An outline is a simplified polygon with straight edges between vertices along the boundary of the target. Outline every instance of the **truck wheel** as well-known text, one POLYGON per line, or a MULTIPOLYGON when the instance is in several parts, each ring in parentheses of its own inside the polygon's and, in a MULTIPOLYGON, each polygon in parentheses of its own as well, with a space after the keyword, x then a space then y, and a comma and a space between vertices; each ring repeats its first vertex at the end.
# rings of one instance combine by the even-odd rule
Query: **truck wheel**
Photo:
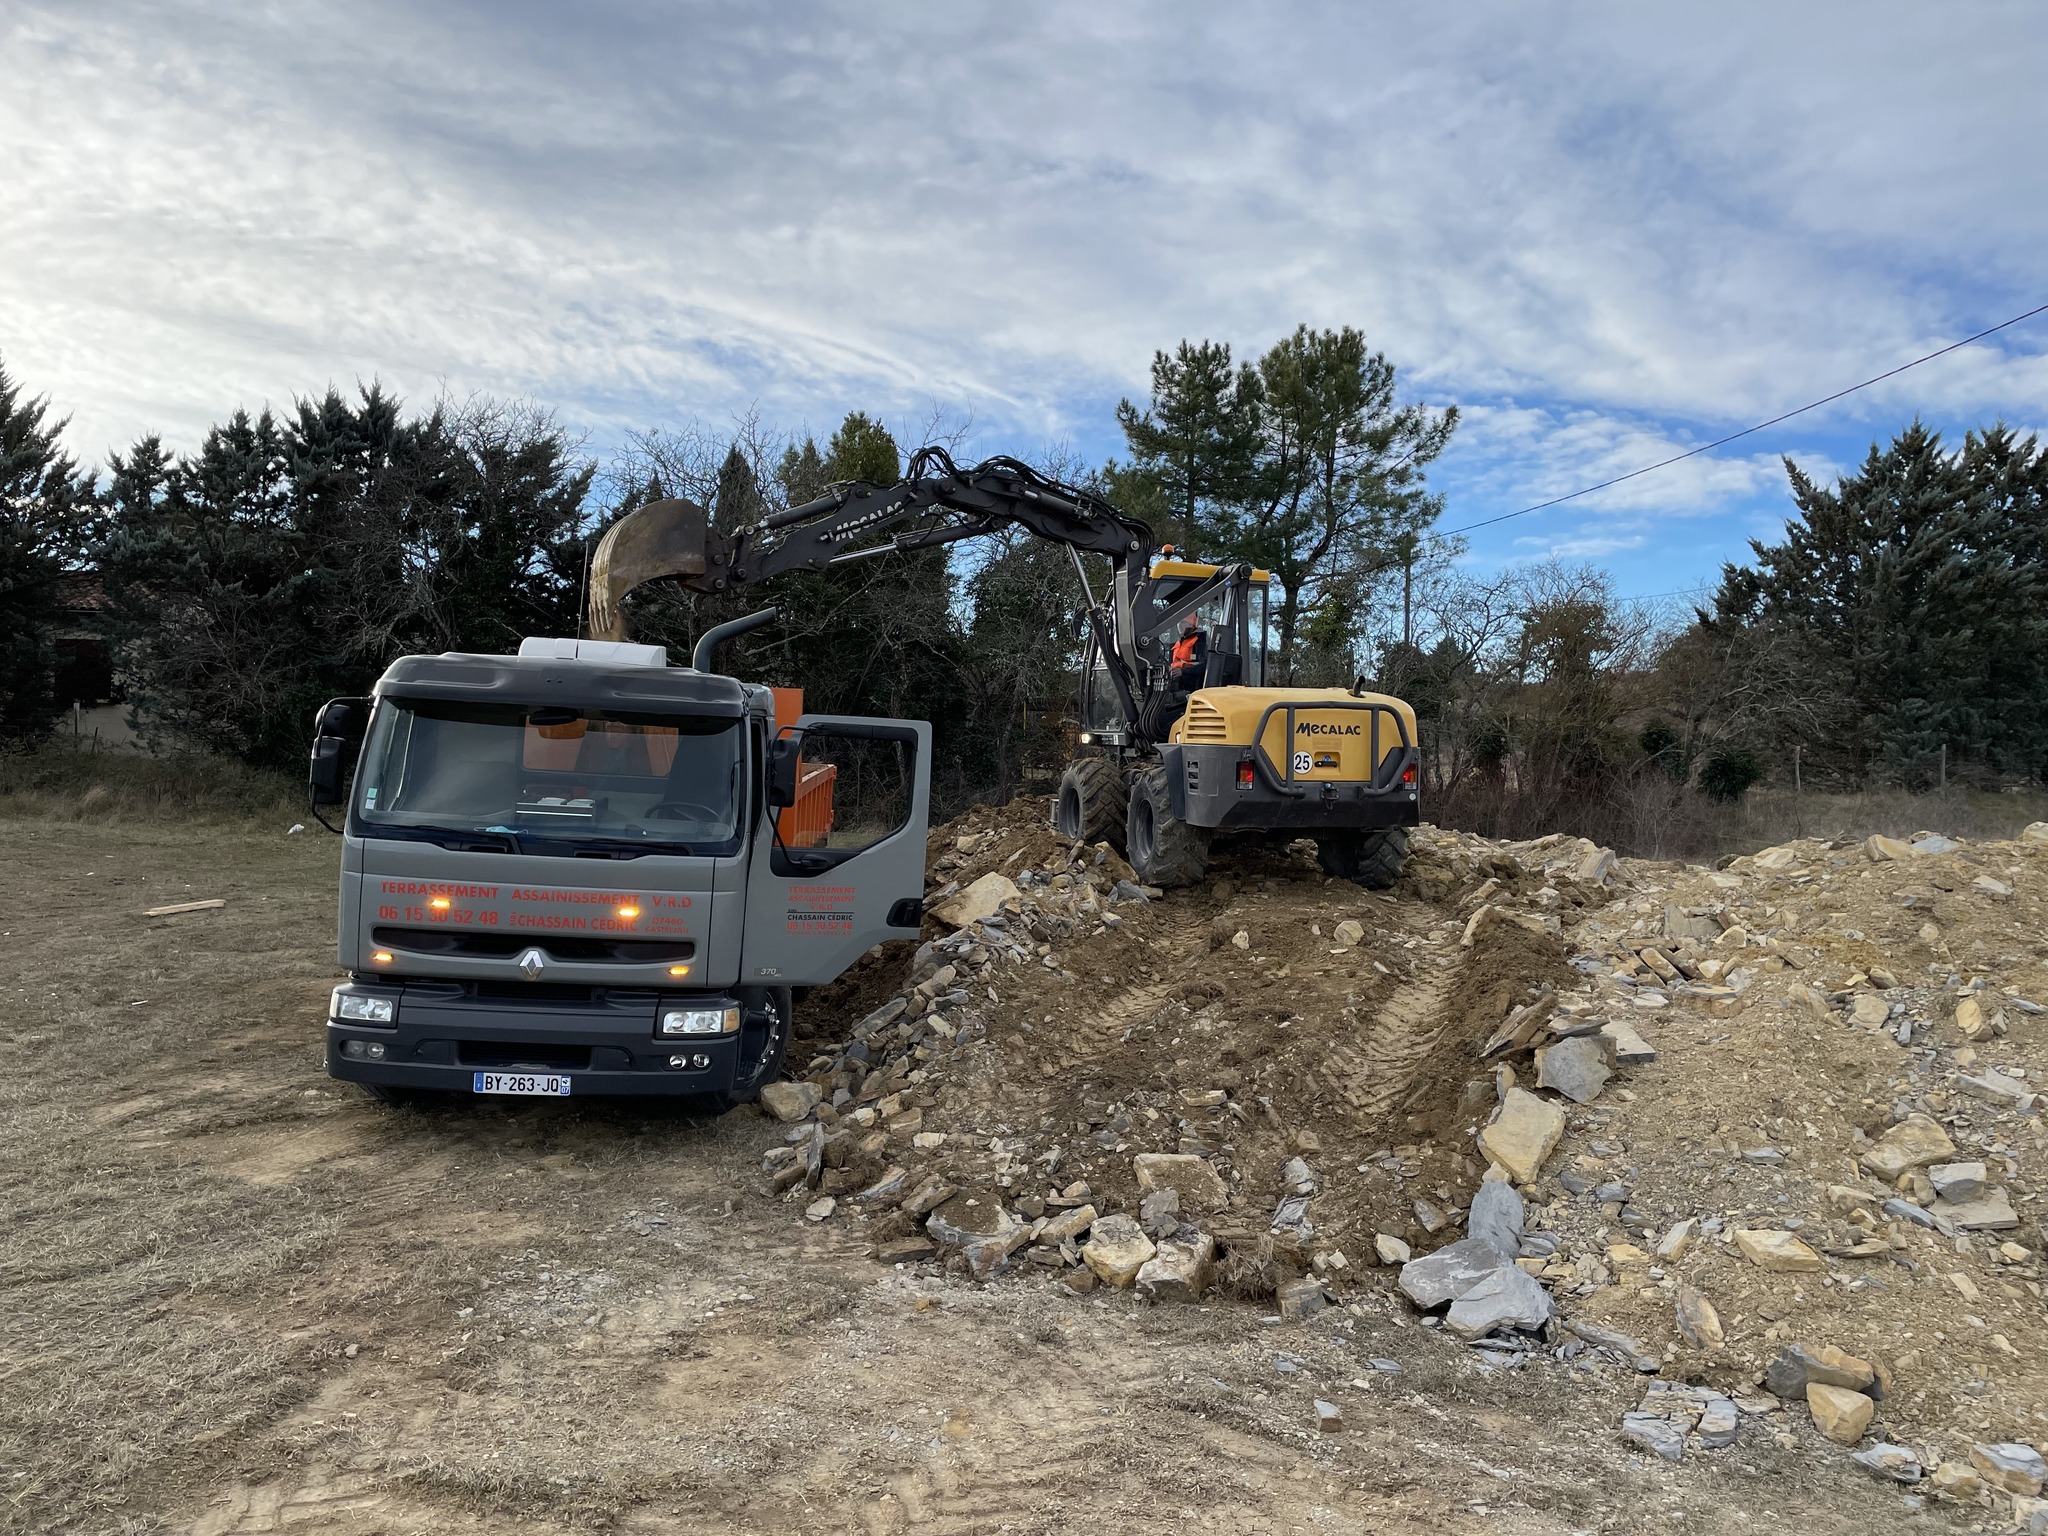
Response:
POLYGON ((1191 826, 1172 813, 1165 768, 1155 765, 1135 773, 1131 778, 1126 825, 1127 857, 1138 877, 1146 883, 1164 887, 1189 885, 1203 877, 1210 843, 1210 830, 1191 826))
POLYGON ((1352 830, 1325 834, 1317 839, 1318 860, 1325 872, 1335 877, 1354 881, 1368 889, 1381 890, 1390 888, 1398 877, 1407 849, 1407 829, 1398 827, 1365 832, 1352 830))
POLYGON ((1062 774, 1054 809, 1054 827, 1062 837, 1091 844, 1106 840, 1117 846, 1123 842, 1126 824, 1128 791, 1116 764, 1098 756, 1071 761, 1062 774))
POLYGON ((774 988, 757 995, 769 1017, 766 1038, 750 1067, 743 1062, 744 1076, 731 1087, 710 1096, 719 1113, 758 1099, 761 1089, 780 1075, 790 1037, 793 1014, 793 993, 787 988, 774 988))

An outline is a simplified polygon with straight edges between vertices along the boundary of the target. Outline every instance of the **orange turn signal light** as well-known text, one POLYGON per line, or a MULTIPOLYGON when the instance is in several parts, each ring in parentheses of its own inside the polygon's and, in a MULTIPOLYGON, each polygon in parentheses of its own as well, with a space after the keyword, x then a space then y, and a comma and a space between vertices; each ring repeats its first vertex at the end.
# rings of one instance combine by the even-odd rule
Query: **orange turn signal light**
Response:
POLYGON ((443 896, 430 897, 429 906, 435 911, 447 911, 451 905, 450 898, 443 896))
POLYGON ((678 964, 668 967, 668 974, 672 977, 685 977, 691 972, 691 966, 687 964, 678 964))
POLYGON ((640 909, 637 905, 627 904, 618 907, 615 912, 619 918, 629 920, 637 918, 640 914, 640 909))
POLYGON ((371 958, 374 963, 389 964, 394 958, 391 952, 380 950, 372 952, 371 958))

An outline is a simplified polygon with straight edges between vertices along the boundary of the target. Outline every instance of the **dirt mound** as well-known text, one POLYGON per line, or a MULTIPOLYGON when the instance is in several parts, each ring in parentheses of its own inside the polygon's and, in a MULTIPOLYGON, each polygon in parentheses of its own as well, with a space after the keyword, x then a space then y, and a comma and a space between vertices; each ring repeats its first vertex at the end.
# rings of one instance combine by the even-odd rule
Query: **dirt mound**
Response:
MULTIPOLYGON (((1253 1273, 1345 1272, 1370 1263, 1375 1233, 1401 1234, 1422 1245, 1447 1228, 1485 1169, 1469 1138, 1491 1100, 1491 1074, 1474 1049, 1511 1009, 1570 978, 1560 938, 1541 925, 1489 924, 1466 947, 1460 899, 1541 884, 1517 860, 1423 829, 1401 892, 1378 895, 1321 873, 1311 845, 1222 847, 1206 884, 1184 891, 1143 890, 1111 848, 1074 846, 1053 833, 1043 801, 1020 801, 1001 809, 979 808, 931 834, 929 907, 993 874, 1017 885, 1007 912, 958 934, 934 921, 917 951, 890 946, 808 1001, 802 1013, 840 1169, 820 1158, 818 1189, 850 1196, 894 1169, 1012 1202, 1032 1220, 1086 1203, 1103 1215, 1141 1210, 1134 1159, 1145 1152, 1201 1156, 1218 1172, 1229 1202, 1203 1223, 1229 1254, 1255 1254, 1253 1273), (1348 1174, 1320 1189, 1313 1221, 1275 1234, 1270 1217, 1287 1197, 1287 1167, 1295 1160, 1348 1174)), ((906 1237, 915 1223, 902 1216, 877 1228, 884 1237, 906 1237)), ((1055 1268, 1074 1257, 1052 1248, 1029 1255, 1055 1268)))
MULTIPOLYGON (((1562 836, 1509 845, 1421 827, 1396 890, 1377 895, 1321 875, 1309 845, 1221 848, 1209 882, 1186 891, 1143 890, 1108 846, 1070 846, 1051 831, 1042 801, 977 811, 932 834, 932 903, 969 891, 1004 898, 961 930, 934 921, 920 947, 876 956, 808 1010, 819 1037, 807 1072, 825 1102, 765 1165, 773 1187, 865 1217, 879 1257, 960 1265, 977 1278, 1043 1266, 1077 1289, 1132 1274, 1079 1246, 1101 1218, 1136 1217, 1159 1247, 1161 1296, 1207 1285, 1252 1300, 1313 1274, 1324 1298, 1407 1311, 1393 1289, 1400 1257, 1452 1243, 1496 1152, 1520 1188, 1520 1266, 1556 1309, 1545 1349, 1708 1381, 1758 1414, 1778 1410, 1765 1373, 1782 1348, 1839 1346, 1892 1372, 1879 1434, 1918 1434, 1922 1465, 1967 1451, 1965 1437, 2041 1435, 2048 1389, 2033 1341, 2041 1291, 2044 1041, 2048 824, 2017 842, 1965 846, 1945 838, 1791 843, 1714 869, 1634 861, 1562 836), (1878 1144, 1909 1121, 1946 1162, 1892 1170, 1878 1144), (1140 1185, 1147 1153, 1190 1158, 1171 1201, 1140 1185), (922 1218, 946 1198, 977 1235, 936 1246, 922 1218)), ((1791 1406, 1768 1430, 1787 1446, 1805 1400, 1778 1366, 1791 1406)), ((1511 1327, 1482 1344, 1512 1356, 1538 1343, 1511 1327)))

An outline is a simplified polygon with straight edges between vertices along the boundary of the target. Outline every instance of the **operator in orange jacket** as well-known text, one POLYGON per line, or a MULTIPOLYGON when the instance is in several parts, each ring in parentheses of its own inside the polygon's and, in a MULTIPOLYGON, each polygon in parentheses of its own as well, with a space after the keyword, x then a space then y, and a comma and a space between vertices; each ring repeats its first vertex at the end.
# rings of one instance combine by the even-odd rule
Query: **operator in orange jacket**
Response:
POLYGON ((1190 693, 1201 686, 1206 667, 1207 653, 1206 635, 1195 612, 1190 612, 1182 619, 1180 633, 1171 651, 1170 677, 1175 690, 1182 693, 1190 693))

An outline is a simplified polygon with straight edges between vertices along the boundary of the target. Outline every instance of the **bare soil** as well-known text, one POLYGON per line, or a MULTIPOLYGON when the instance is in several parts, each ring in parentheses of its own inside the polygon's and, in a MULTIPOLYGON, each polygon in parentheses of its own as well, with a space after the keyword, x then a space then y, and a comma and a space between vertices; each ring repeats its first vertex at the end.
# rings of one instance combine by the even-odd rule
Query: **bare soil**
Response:
MULTIPOLYGON (((2005 1509, 1901 1502, 1790 1407, 1746 1422, 1736 1446, 1667 1466, 1624 1445, 1615 1424, 1642 1394, 1632 1369, 1538 1354, 1511 1370, 1423 1325, 1370 1262, 1375 1231, 1434 1245, 1414 1202, 1454 1215, 1483 1171, 1470 1134, 1492 1110, 1493 1081, 1475 1046, 1532 988, 1580 985, 1571 959, 1661 918, 1667 894, 1759 905, 1830 988, 1888 955, 1940 1000, 1951 973, 1983 969, 2038 998, 2042 853, 2005 846, 1970 853, 2020 892, 1997 902, 1939 871, 1806 857, 1807 882, 1629 864, 1609 888, 1546 880, 1535 863, 1445 835, 1388 897, 1325 881, 1299 852, 1226 854, 1201 890, 1117 906, 981 988, 965 1041, 920 1066, 937 1148, 901 1156, 1018 1195, 1085 1178, 1103 1210, 1135 1208, 1131 1154, 1201 1139, 1231 1174, 1225 1241, 1256 1250, 1286 1156, 1312 1145, 1318 1238, 1347 1255, 1329 1311, 1282 1326, 1260 1300, 1155 1307, 1122 1292, 1073 1295, 1056 1271, 1021 1262, 986 1286, 930 1263, 890 1268, 868 1257, 891 1217, 804 1219, 813 1190, 773 1196, 759 1169, 790 1129, 749 1110, 713 1120, 660 1104, 456 1102, 430 1110, 385 1108, 322 1072, 337 847, 315 830, 36 817, 0 820, 0 928, 14 962, 0 1018, 10 1068, 0 1080, 0 1524, 23 1531, 330 1532, 1320 1532, 1956 1529, 2005 1509), (1551 935, 1495 924, 1468 950, 1462 902, 1497 863, 1508 899, 1559 920, 1551 935), (144 907, 215 895, 223 910, 150 920, 144 907), (1317 1433, 1316 1398, 1341 1406, 1343 1432, 1317 1433), (1006 1172, 1059 1146, 1058 1171, 1006 1172), (1182 1095, 1220 1089, 1226 1106, 1191 1111, 1182 1095), (1948 935, 1919 956, 1922 921, 1948 935)), ((1657 1223, 1696 1212, 1815 1217, 1821 1184, 1851 1179, 1854 1132, 1882 1130, 1895 1096, 1930 1096, 2021 1196, 2041 1187, 2041 1124, 1954 1094, 1954 1039, 1918 1054, 1879 1034, 1793 1012, 1775 971, 1731 1008, 1686 997, 1637 1017, 1661 1053, 1581 1111, 1535 1197, 1538 1222, 1596 1261, 1615 1218, 1554 1182, 1566 1167, 1628 1178, 1657 1223), (1767 1139, 1788 1162, 1744 1162, 1767 1139)), ((1712 1240, 1683 1271, 1721 1306, 1730 1342, 1711 1356, 1676 1346, 1668 1287, 1618 1267, 1556 1290, 1571 1312, 1629 1329, 1683 1378, 1744 1386, 1787 1336, 1885 1356, 1898 1382, 1881 1427, 1928 1450, 2044 1434, 2039 1268, 1913 1231, 1882 1261, 1830 1261, 1826 1275, 1761 1274, 1712 1240)), ((976 814, 933 838, 939 880, 1067 857, 1029 806, 976 814), (950 840, 994 833, 983 854, 948 854, 950 840)), ((852 1025, 910 979, 905 945, 807 1001, 808 1046, 828 1082, 852 1025)), ((2048 1072, 2041 1020, 2016 1012, 1987 1058, 2048 1072)))

